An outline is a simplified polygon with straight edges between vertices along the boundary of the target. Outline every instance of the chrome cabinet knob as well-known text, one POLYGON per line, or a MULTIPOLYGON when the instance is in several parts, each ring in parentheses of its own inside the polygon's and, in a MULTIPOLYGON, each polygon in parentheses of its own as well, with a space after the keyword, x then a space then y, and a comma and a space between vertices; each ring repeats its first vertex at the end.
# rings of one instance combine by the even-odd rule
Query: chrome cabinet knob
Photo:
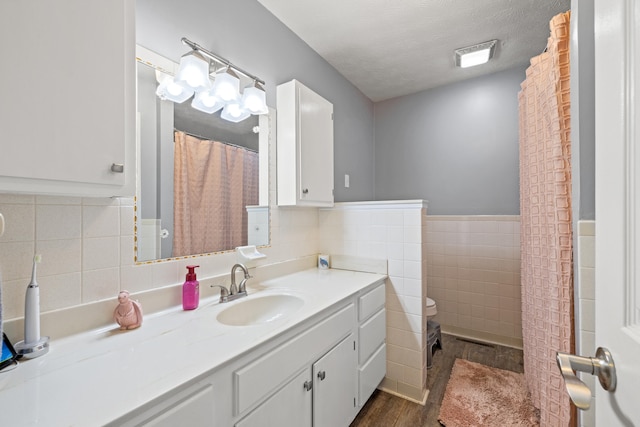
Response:
POLYGON ((326 372, 324 371, 319 371, 317 375, 318 377, 321 381, 325 379, 326 375, 326 372))
POLYGON ((111 166, 110 170, 115 173, 123 173, 124 171, 124 164, 119 164, 113 163, 111 166))
POLYGON ((303 195, 304 194, 308 194, 309 192, 310 191, 306 188, 302 190, 303 195))
POLYGON ((307 391, 308 391, 312 390, 313 386, 313 385, 312 381, 305 381, 303 385, 304 389, 307 391))

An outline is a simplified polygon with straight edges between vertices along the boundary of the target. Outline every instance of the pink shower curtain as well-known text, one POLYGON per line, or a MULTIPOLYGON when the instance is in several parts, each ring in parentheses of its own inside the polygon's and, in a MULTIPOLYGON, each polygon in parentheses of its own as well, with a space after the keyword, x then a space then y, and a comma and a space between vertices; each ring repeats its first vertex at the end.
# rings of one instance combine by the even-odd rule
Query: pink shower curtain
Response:
POLYGON ((574 353, 573 316, 572 217, 571 204, 571 171, 569 63, 570 12, 554 16, 550 24, 551 32, 546 51, 532 60, 519 94, 520 116, 520 181, 522 309, 524 366, 526 382, 534 404, 540 411, 541 427, 573 426, 574 413, 555 359, 556 351, 574 353))
POLYGON ((178 130, 175 134, 174 161, 174 223, 173 256, 181 256, 221 251, 230 249, 247 244, 247 220, 248 216, 245 206, 258 204, 258 153, 219 142, 198 139, 178 130))

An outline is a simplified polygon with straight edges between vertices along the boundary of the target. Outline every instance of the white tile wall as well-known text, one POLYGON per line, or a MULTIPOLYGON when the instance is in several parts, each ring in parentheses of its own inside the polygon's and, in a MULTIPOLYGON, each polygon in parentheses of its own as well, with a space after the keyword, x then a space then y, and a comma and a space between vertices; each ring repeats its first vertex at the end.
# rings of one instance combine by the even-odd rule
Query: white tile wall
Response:
POLYGON ((426 318, 424 312, 426 300, 426 249, 426 204, 422 201, 392 202, 338 203, 334 208, 321 209, 319 215, 319 248, 323 253, 355 256, 388 260, 388 273, 386 302, 387 320, 387 373, 382 385, 383 389, 416 401, 422 401, 425 395, 427 375, 426 362, 426 318))
MULTIPOLYGON (((41 310, 45 312, 115 298, 120 289, 126 289, 132 292, 140 292, 182 283, 186 271, 185 266, 193 262, 193 258, 138 264, 134 263, 134 204, 132 199, 106 198, 70 198, 0 194, 0 211, 5 216, 6 232, 0 239, 0 270, 3 279, 2 288, 4 321, 23 317, 25 290, 30 278, 33 254, 42 254, 42 262, 37 266, 41 295, 41 310)), ((318 254, 318 209, 281 209, 271 207, 271 246, 261 250, 269 257, 258 265, 267 265, 318 254)), ((226 274, 236 259, 234 252, 196 258, 201 267, 197 277, 202 278, 226 274)))
POLYGON ((440 321, 443 331, 471 338, 518 347, 522 347, 520 268, 520 241, 519 216, 431 216, 427 217, 427 266, 428 296, 436 301, 438 313, 434 320, 440 321))
MULTIPOLYGON (((577 230, 578 234, 577 261, 577 277, 575 281, 578 305, 576 312, 576 328, 579 334, 576 352, 581 355, 592 357, 596 353, 595 334, 595 221, 582 220, 578 222, 577 230)), ((579 425, 583 427, 595 427, 595 391, 598 386, 593 375, 579 373, 581 378, 589 387, 592 392, 592 398, 591 409, 587 411, 579 411, 579 425)))

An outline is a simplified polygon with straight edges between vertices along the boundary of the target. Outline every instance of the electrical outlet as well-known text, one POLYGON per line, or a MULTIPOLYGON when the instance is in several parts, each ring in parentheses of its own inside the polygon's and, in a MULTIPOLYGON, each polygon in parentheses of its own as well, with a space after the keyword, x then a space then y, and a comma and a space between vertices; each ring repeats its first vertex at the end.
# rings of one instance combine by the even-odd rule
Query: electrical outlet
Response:
POLYGON ((347 174, 345 174, 345 179, 344 177, 345 182, 344 184, 345 188, 349 188, 350 186, 350 176, 347 174))

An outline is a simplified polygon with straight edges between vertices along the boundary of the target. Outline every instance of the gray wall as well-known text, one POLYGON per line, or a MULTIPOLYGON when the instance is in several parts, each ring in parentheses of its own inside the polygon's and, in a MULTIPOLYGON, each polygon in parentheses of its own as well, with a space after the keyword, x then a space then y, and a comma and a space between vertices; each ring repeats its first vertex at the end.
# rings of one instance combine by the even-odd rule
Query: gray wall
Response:
POLYGON ((255 0, 182 0, 136 0, 136 25, 137 43, 164 56, 178 61, 181 55, 188 51, 188 47, 181 44, 180 39, 186 37, 258 76, 266 81, 267 103, 275 108, 275 86, 295 78, 334 104, 335 163, 335 201, 352 201, 371 200, 373 196, 373 103, 255 0), (344 188, 344 174, 349 174, 351 179, 350 189, 344 188))
POLYGON ((526 66, 517 68, 381 102, 375 103, 375 200, 421 198, 429 201, 428 214, 468 215, 495 214, 519 214, 518 92, 525 77, 526 66))
POLYGON ((572 0, 571 84, 572 148, 572 192, 573 214, 574 218, 578 219, 595 220, 595 69, 594 36, 594 0, 572 0))

